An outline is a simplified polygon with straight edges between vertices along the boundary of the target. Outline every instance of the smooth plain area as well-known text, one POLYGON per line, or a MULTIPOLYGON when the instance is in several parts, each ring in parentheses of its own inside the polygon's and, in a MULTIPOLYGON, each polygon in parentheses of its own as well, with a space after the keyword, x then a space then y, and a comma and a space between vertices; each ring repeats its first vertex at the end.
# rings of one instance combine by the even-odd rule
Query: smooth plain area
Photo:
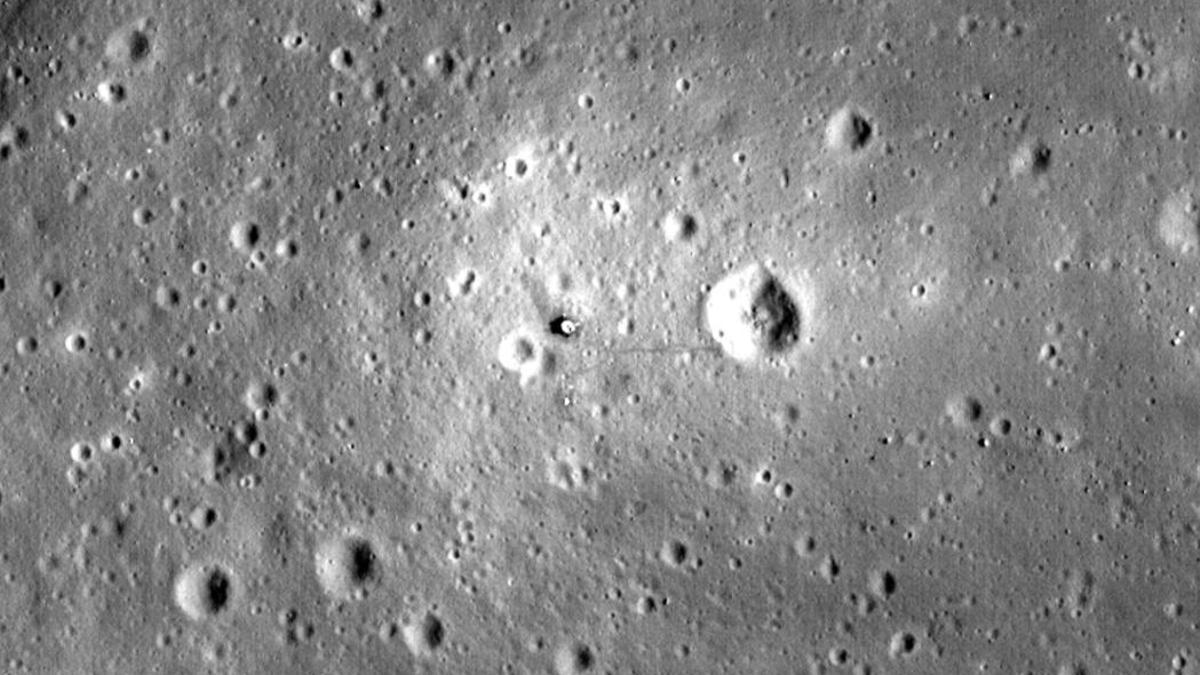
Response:
POLYGON ((1200 350, 1200 188, 1196 129, 1199 8, 1186 3, 806 2, 188 2, 0 1, 0 673, 957 674, 1197 673, 1200 660, 1200 350))

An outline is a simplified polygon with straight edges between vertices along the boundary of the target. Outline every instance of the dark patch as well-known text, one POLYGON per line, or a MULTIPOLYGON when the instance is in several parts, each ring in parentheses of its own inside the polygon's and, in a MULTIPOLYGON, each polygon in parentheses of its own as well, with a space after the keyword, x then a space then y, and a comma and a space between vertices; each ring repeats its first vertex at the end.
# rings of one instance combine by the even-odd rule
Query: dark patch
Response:
POLYGON ((353 582, 360 585, 369 581, 375 577, 378 571, 377 556, 370 542, 364 539, 355 539, 349 542, 351 564, 350 571, 353 582))
POLYGON ((207 612, 212 615, 216 615, 225 611, 230 607, 232 599, 232 582, 229 575, 219 567, 213 567, 207 571, 203 587, 203 601, 207 612))
POLYGON ((969 421, 973 422, 977 421, 981 418, 983 411, 982 403, 976 398, 969 396, 962 401, 964 406, 963 411, 965 418, 969 421))
POLYGON ((138 62, 143 60, 150 54, 151 44, 149 37, 143 32, 139 30, 131 30, 126 39, 126 47, 129 60, 132 62, 138 62))
POLYGON ((443 643, 445 639, 445 629, 444 625, 439 618, 429 613, 424 619, 421 628, 423 642, 431 649, 438 649, 443 643))
POLYGON ((897 584, 895 576, 889 571, 879 572, 873 582, 873 589, 879 597, 886 599, 896 592, 897 584))
POLYGON ((897 656, 910 656, 918 649, 918 640, 916 636, 910 632, 905 631, 899 634, 894 639, 893 644, 893 648, 897 656))
POLYGON ((799 340, 800 318, 799 312, 789 295, 775 279, 771 278, 763 286, 760 292, 751 305, 751 318, 755 330, 767 351, 777 352, 785 350, 799 340))
POLYGON ((245 231, 245 243, 251 247, 257 246, 261 240, 261 230, 257 224, 252 222, 247 224, 245 231))
POLYGON ((218 518, 218 514, 216 510, 210 507, 205 507, 200 511, 199 524, 202 528, 208 528, 216 524, 218 518))
POLYGON ((688 555, 688 548, 684 542, 677 540, 671 540, 666 543, 663 550, 664 561, 673 566, 679 566, 686 562, 688 555))
POLYGON ((1038 141, 1031 149, 1031 169, 1034 174, 1039 174, 1047 172, 1051 166, 1052 151, 1044 142, 1038 141))
POLYGON ((689 213, 679 213, 680 237, 684 239, 690 239, 698 232, 698 222, 694 216, 689 213))
POLYGON ((859 150, 865 147, 871 140, 873 133, 873 128, 870 122, 860 113, 855 112, 850 115, 850 126, 849 147, 853 150, 859 150))
POLYGON ((570 648, 570 653, 571 665, 576 672, 584 672, 590 670, 594 667, 596 660, 593 650, 587 645, 581 643, 577 643, 570 648))
POLYGON ((49 299, 53 300, 61 297, 65 288, 62 282, 56 279, 45 280, 43 284, 43 294, 49 299))

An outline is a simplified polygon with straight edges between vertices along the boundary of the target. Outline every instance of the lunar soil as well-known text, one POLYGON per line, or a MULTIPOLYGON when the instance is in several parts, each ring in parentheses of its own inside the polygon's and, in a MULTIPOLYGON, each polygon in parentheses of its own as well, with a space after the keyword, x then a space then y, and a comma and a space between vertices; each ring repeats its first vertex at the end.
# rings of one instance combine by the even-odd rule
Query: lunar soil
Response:
POLYGON ((0 0, 0 674, 36 674, 1006 674, 1200 674, 1200 133, 1200 4, 1184 2, 699 1, 405 2, 398 0, 0 0))

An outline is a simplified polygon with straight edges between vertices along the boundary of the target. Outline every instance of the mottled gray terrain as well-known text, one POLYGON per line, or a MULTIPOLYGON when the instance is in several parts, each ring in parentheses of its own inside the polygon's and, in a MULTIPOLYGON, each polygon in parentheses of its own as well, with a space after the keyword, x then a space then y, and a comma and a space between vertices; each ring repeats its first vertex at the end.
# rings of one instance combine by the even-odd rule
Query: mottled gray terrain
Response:
POLYGON ((0 673, 459 673, 915 673, 1200 673, 1200 185, 1197 146, 1200 6, 1184 2, 526 2, 11 0, 0 5, 0 673))

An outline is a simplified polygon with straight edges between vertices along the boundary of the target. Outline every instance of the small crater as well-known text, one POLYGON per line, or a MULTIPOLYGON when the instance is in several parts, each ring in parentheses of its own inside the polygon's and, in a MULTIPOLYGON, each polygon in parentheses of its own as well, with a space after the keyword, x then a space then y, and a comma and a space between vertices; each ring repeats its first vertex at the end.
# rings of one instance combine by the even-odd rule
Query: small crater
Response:
POLYGON ((348 74, 354 72, 356 61, 353 53, 348 47, 342 46, 338 46, 331 50, 328 58, 330 66, 337 72, 343 74, 348 74))
POLYGON ((1173 253, 1193 258, 1200 252, 1200 205, 1190 189, 1182 189, 1168 196, 1160 208, 1157 218, 1157 228, 1160 239, 1173 253))
POLYGON ((232 247, 236 250, 243 253, 248 253, 259 244, 262 236, 261 230, 258 224, 254 222, 245 220, 240 220, 235 222, 230 226, 228 234, 229 241, 232 247))
POLYGON ((821 578, 828 583, 833 583, 840 576, 841 570, 841 566, 835 558, 831 555, 826 555, 819 564, 817 571, 821 578))
POLYGON ((827 123, 825 141, 828 149, 841 153, 856 153, 865 149, 872 140, 874 135, 874 128, 872 123, 862 111, 852 106, 844 106, 833 113, 827 123))
POLYGON ((992 418, 989 424, 989 430, 993 436, 1000 437, 1006 437, 1012 432, 1013 424, 1009 418, 1002 416, 997 416, 992 418))
POLYGON ((1041 139, 1034 139, 1021 144, 1012 155, 1009 163, 1010 175, 1015 178, 1024 175, 1031 175, 1035 176, 1043 174, 1051 168, 1051 162, 1052 152, 1049 146, 1041 139))
POLYGON ((919 641, 916 635, 908 631, 899 631, 894 633, 889 643, 888 652, 890 657, 894 659, 908 657, 914 655, 919 647, 919 641))
POLYGON ((815 553, 817 548, 815 538, 809 534, 802 534, 793 542, 793 549, 799 557, 807 559, 812 557, 815 553))
POLYGON ((497 350, 497 360, 504 369, 513 372, 519 372, 529 364, 535 360, 540 350, 540 346, 524 330, 516 330, 504 336, 501 340, 497 350))
POLYGON ((11 123, 9 123, 0 128, 0 160, 6 160, 14 156, 17 151, 25 149, 30 144, 30 133, 26 127, 11 123))
POLYGON ((228 613, 235 600, 235 580, 231 572, 222 565, 213 563, 188 566, 177 577, 174 587, 174 599, 177 606, 186 616, 194 621, 206 621, 228 613))
POLYGON ((188 517, 190 525, 196 530, 201 531, 206 530, 216 524, 219 516, 216 510, 208 506, 198 506, 191 511, 188 517))
POLYGON ((96 93, 97 99, 102 103, 109 106, 115 106, 124 102, 127 98, 128 94, 126 88, 122 83, 112 80, 104 80, 97 84, 96 93))
POLYGON ((112 64, 123 67, 137 64, 146 60, 151 53, 152 44, 151 39, 146 29, 146 23, 144 20, 122 26, 111 33, 105 44, 104 54, 107 59, 112 64))
POLYGON ((427 53, 423 62, 423 68, 426 74, 432 79, 444 81, 451 79, 454 75, 458 65, 457 60, 450 50, 442 46, 427 53))
POLYGON ((446 638, 446 631, 444 623, 437 615, 431 612, 426 612, 423 616, 403 628, 403 635, 405 643, 412 654, 419 658, 428 657, 442 647, 446 638))
POLYGON ((557 675, 578 675, 592 671, 596 664, 596 656, 594 650, 588 645, 582 642, 572 642, 559 648, 555 656, 555 671, 557 675))
POLYGON ((84 352, 88 347, 87 334, 82 331, 73 331, 64 338, 64 347, 69 353, 76 354, 84 352))
POLYGON ((556 368, 556 359, 554 353, 550 351, 526 328, 522 327, 509 332, 500 341, 496 355, 499 364, 507 371, 518 374, 521 386, 527 386, 553 373, 556 368))
POLYGON ((692 239, 698 231, 698 224, 696 219, 692 214, 682 211, 677 210, 669 212, 662 220, 661 227, 664 238, 671 243, 685 242, 692 239))
POLYGON ((506 159, 504 163, 504 168, 506 176, 511 179, 516 180, 524 179, 528 176, 530 169, 529 163, 525 158, 518 156, 514 156, 506 159))
POLYGON ((954 394, 946 400, 944 414, 954 426, 962 428, 970 426, 979 421, 983 413, 983 406, 979 399, 965 394, 954 394))
POLYGON ((673 568, 679 568, 687 562, 689 554, 689 550, 686 543, 678 539, 669 539, 664 542, 659 554, 660 559, 669 566, 673 568))
POLYGON ((81 465, 89 463, 95 456, 96 452, 92 444, 85 441, 79 441, 71 445, 69 452, 70 457, 73 462, 81 465))
POLYGON ((760 263, 754 263, 722 279, 713 287, 706 300, 705 311, 709 331, 728 357, 741 361, 752 361, 787 351, 799 341, 802 324, 800 311, 790 295, 776 278, 760 263))
POLYGON ((362 599, 372 586, 378 583, 382 575, 382 568, 380 558, 373 543, 364 536, 353 534, 349 534, 326 540, 317 547, 315 554, 315 568, 319 584, 327 595, 336 599, 362 599))
POLYGON ((886 570, 877 570, 872 572, 868 580, 869 588, 872 594, 883 600, 890 598, 896 592, 897 582, 893 572, 886 570))
POLYGON ((451 296, 455 298, 463 298, 472 294, 477 284, 478 276, 475 270, 468 268, 464 268, 452 277, 447 279, 447 283, 451 296))

